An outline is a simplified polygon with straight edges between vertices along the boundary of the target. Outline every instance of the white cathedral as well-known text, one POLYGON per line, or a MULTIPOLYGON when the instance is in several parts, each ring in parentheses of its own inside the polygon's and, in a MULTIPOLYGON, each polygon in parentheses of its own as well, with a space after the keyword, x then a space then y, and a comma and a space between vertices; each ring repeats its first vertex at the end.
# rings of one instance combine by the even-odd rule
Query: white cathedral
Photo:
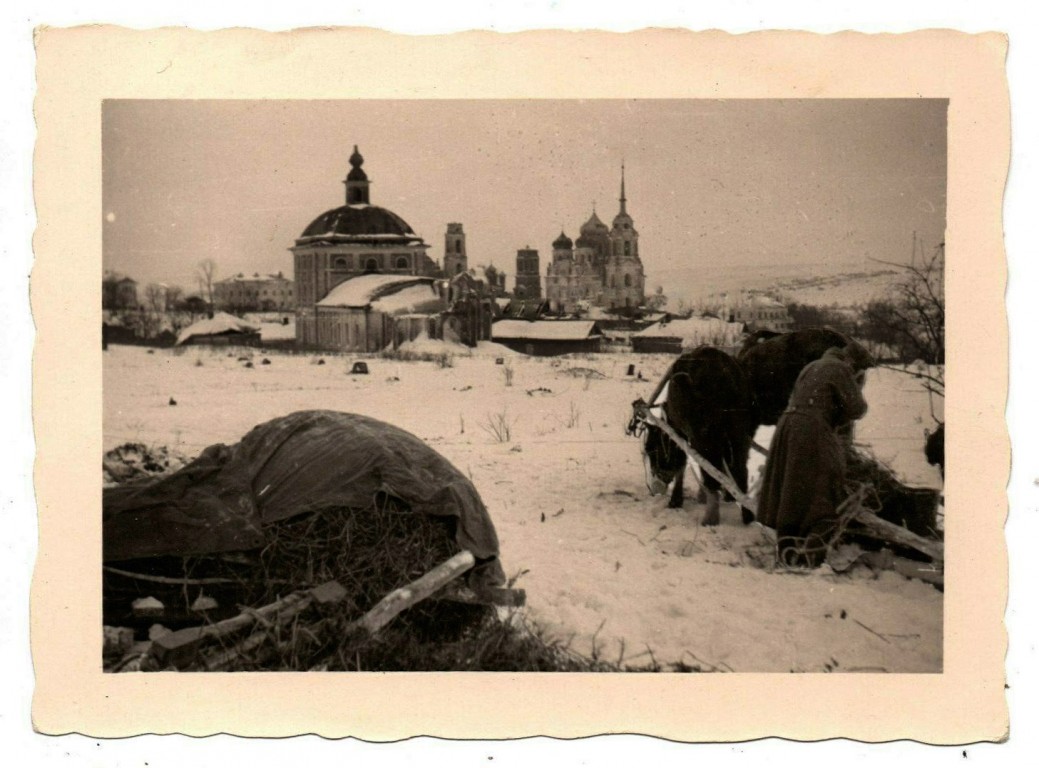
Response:
POLYGON ((553 258, 547 269, 545 284, 545 296, 552 311, 573 312, 581 306, 593 305, 610 309, 639 307, 645 300, 645 278, 638 248, 638 233, 626 208, 624 165, 621 172, 620 210, 613 220, 611 228, 599 219, 594 209, 589 220, 582 225, 575 244, 563 231, 553 243, 553 258))

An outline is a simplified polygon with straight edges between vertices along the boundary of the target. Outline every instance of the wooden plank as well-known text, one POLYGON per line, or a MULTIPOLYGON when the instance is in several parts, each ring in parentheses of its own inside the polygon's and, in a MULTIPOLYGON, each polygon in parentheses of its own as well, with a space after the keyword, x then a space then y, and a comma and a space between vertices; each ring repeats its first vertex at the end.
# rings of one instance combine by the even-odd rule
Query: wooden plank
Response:
POLYGON ((351 630, 359 630, 369 635, 375 634, 401 612, 425 599, 454 579, 474 567, 475 559, 472 553, 467 550, 463 551, 437 566, 415 581, 390 593, 360 619, 352 624, 351 630))
POLYGON ((900 526, 882 519, 868 510, 857 508, 852 513, 853 519, 862 525, 866 534, 884 541, 916 550, 939 562, 944 562, 944 546, 942 542, 922 537, 900 526))
POLYGON ((345 592, 341 585, 333 581, 319 586, 307 592, 294 593, 261 608, 244 612, 234 617, 213 624, 187 628, 164 635, 153 643, 151 654, 163 669, 171 665, 182 668, 194 662, 202 644, 209 640, 224 638, 260 623, 273 621, 278 624, 304 611, 314 602, 324 604, 341 600, 345 592))

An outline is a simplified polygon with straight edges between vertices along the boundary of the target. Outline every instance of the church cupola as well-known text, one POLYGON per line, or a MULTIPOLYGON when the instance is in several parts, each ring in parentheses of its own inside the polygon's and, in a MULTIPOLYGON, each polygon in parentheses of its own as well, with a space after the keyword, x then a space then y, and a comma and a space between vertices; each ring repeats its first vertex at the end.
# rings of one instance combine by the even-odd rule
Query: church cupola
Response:
POLYGON ((566 234, 563 230, 552 244, 554 251, 570 251, 573 247, 573 242, 566 234))
POLYGON ((363 156, 359 153, 357 145, 354 145, 353 152, 348 161, 352 167, 343 183, 346 188, 346 205, 370 205, 369 192, 370 181, 362 167, 364 160, 363 156))

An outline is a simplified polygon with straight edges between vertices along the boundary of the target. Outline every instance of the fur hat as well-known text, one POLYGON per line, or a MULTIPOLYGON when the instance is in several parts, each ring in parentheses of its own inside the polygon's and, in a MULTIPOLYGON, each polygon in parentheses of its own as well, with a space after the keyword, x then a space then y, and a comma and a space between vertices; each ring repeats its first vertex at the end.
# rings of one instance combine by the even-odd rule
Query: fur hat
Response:
POLYGON ((844 347, 830 347, 822 356, 837 359, 851 366, 856 372, 863 371, 875 365, 873 358, 864 347, 857 342, 852 340, 844 347))

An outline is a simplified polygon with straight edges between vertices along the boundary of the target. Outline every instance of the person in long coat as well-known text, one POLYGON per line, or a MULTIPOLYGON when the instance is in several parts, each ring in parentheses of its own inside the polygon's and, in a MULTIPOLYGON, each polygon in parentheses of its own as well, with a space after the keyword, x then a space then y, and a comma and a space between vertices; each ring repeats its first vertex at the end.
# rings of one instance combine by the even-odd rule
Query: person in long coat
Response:
POLYGON ((843 497, 846 466, 843 443, 839 433, 866 413, 867 405, 861 392, 865 370, 871 363, 867 355, 857 355, 835 346, 805 367, 797 379, 786 410, 779 420, 766 463, 758 508, 759 522, 776 530, 779 556, 784 563, 815 566, 821 562, 836 522, 836 510, 843 497))

